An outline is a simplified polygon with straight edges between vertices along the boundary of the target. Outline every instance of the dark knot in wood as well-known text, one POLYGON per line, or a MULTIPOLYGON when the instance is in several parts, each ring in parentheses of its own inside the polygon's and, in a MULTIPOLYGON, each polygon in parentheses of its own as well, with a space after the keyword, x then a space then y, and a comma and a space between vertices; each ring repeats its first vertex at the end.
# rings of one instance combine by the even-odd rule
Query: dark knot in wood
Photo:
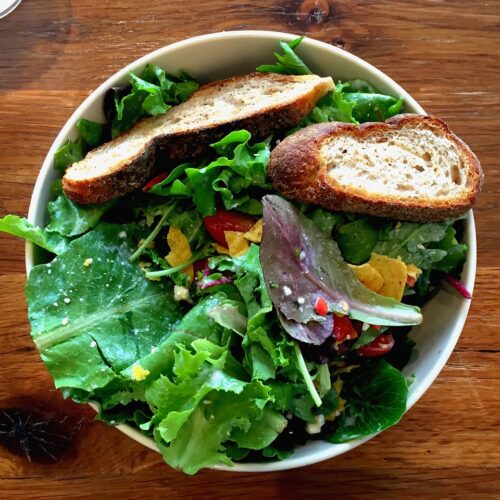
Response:
POLYGON ((324 22, 330 14, 331 10, 330 0, 302 0, 298 2, 296 9, 296 18, 299 23, 310 24, 314 24, 318 25, 324 22))

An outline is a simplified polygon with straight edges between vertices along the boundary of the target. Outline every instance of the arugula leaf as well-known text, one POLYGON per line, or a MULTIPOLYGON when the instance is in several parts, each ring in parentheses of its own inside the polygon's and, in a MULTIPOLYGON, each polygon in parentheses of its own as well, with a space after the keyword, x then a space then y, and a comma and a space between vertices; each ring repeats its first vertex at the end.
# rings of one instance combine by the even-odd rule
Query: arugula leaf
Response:
POLYGON ((91 392, 95 387, 95 382, 72 380, 78 378, 86 359, 88 363, 85 372, 98 372, 105 366, 116 373, 133 364, 136 360, 149 353, 152 347, 160 344, 174 329, 182 315, 179 305, 174 301, 171 289, 162 282, 153 282, 146 279, 141 269, 128 261, 133 246, 132 237, 141 235, 142 230, 136 226, 109 225, 101 223, 92 231, 72 242, 67 251, 49 264, 35 266, 31 271, 26 287, 29 317, 34 341, 41 353, 42 358, 53 375, 57 387, 77 387, 91 392), (118 235, 123 231, 128 235, 126 239, 118 235), (84 263, 89 258, 93 259, 90 265, 84 263))
POLYGON ((348 441, 381 431, 397 423, 405 413, 408 390, 406 379, 402 373, 383 360, 379 360, 357 369, 346 375, 341 393, 342 397, 347 400, 347 407, 338 419, 338 425, 336 429, 327 439, 334 443, 340 443, 348 441))
POLYGON ((274 54, 277 60, 277 63, 273 65, 266 64, 258 66, 255 70, 262 72, 270 72, 283 74, 302 75, 312 74, 312 72, 300 58, 295 54, 294 50, 302 41, 304 37, 300 37, 288 43, 282 41, 278 42, 282 50, 282 54, 275 52, 274 54))
POLYGON ((452 221, 442 221, 444 222, 423 223, 407 222, 389 223, 380 230, 379 239, 373 252, 395 258, 400 257, 406 263, 411 263, 422 269, 430 269, 435 267, 435 263, 443 260, 447 254, 447 250, 436 248, 432 245, 443 240, 446 236, 452 221))
POLYGON ((32 242, 42 248, 57 255, 63 253, 66 249, 69 243, 67 239, 60 235, 51 233, 44 229, 32 225, 27 219, 14 215, 8 215, 0 219, 0 231, 2 231, 32 242))
POLYGON ((362 285, 344 260, 336 243, 316 227, 314 223, 296 211, 290 203, 275 195, 268 195, 263 198, 264 212, 264 227, 261 248, 261 264, 268 290, 284 328, 293 338, 308 343, 321 344, 331 333, 331 316, 321 317, 316 314, 314 306, 319 296, 328 299, 331 311, 345 314, 348 310, 350 317, 372 324, 385 325, 408 325, 421 323, 422 317, 419 309, 373 293, 362 285))
POLYGON ((106 211, 113 205, 113 201, 98 205, 79 205, 67 198, 64 194, 60 194, 54 201, 49 202, 47 207, 49 214, 49 222, 45 230, 52 233, 57 233, 67 237, 73 237, 83 234, 96 225, 106 211))
POLYGON ((84 145, 83 140, 84 139, 80 138, 73 141, 70 139, 62 146, 58 149, 54 155, 54 168, 58 170, 64 171, 68 165, 81 160, 84 156, 84 145))

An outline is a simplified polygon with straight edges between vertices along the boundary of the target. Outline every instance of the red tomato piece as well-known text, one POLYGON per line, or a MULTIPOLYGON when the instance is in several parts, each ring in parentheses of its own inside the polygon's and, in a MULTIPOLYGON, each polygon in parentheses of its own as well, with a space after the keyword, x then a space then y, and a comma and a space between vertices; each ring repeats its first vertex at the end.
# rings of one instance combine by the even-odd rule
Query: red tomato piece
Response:
POLYGON ((327 301, 321 296, 319 296, 316 301, 315 306, 314 304, 314 309, 317 314, 321 316, 325 316, 328 312, 329 307, 327 301))
POLYGON ((381 329, 381 325, 371 325, 373 328, 380 331, 381 329))
POLYGON ((357 349, 356 351, 359 356, 368 357, 376 357, 381 356, 389 352, 393 348, 394 344, 394 337, 390 334, 381 334, 370 343, 357 349))
POLYGON ((165 179, 167 178, 168 174, 167 172, 163 172, 154 177, 149 181, 148 181, 146 185, 142 188, 143 192, 147 192, 148 191, 155 185, 161 182, 165 179))
POLYGON ((406 283, 411 289, 415 284, 416 282, 416 278, 412 276, 408 275, 407 274, 406 283))
POLYGON ((207 231, 216 242, 226 247, 228 246, 224 233, 226 231, 236 231, 244 233, 251 229, 256 222, 254 218, 246 214, 231 211, 221 210, 217 210, 214 215, 204 217, 204 224, 207 231))
POLYGON ((356 330, 353 326, 351 320, 346 316, 340 316, 334 315, 334 320, 333 335, 337 343, 340 344, 346 340, 350 340, 356 338, 358 334, 356 330))

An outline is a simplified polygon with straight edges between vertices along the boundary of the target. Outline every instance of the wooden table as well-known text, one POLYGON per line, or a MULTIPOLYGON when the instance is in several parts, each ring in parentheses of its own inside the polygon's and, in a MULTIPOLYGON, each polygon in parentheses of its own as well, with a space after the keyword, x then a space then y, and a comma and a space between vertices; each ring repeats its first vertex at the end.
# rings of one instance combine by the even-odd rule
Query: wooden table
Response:
POLYGON ((499 290, 500 156, 500 5, 498 1, 377 0, 254 0, 250 2, 215 0, 196 1, 24 0, 15 12, 0 22, 0 212, 26 214, 35 178, 50 144, 75 107, 102 81, 124 65, 147 52, 186 37, 223 30, 268 29, 305 34, 349 50, 380 68, 406 88, 428 111, 441 117, 478 153, 486 174, 486 185, 475 210, 478 231, 479 263, 475 296, 466 326, 456 349, 439 379, 399 425, 345 456, 302 469, 268 474, 241 474, 204 471, 190 478, 165 466, 159 456, 103 424, 93 421, 90 408, 61 399, 30 340, 23 292, 24 274, 24 246, 19 240, 0 235, 0 408, 32 408, 54 419, 70 415, 64 425, 72 429, 72 443, 56 464, 31 462, 0 447, 0 498, 98 497, 102 498, 209 497, 304 498, 320 496, 363 498, 370 494, 382 498, 423 497, 427 498, 500 496, 500 294, 499 290))

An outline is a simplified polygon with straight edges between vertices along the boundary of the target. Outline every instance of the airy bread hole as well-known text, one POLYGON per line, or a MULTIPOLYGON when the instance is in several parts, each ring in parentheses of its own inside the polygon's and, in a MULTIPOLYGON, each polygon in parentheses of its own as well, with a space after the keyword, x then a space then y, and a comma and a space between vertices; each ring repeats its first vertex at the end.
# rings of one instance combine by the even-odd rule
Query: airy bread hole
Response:
POLYGON ((417 165, 413 165, 413 168, 419 172, 423 172, 424 171, 424 167, 420 165, 416 164, 417 165))
POLYGON ((461 184, 461 174, 458 165, 454 164, 451 168, 450 170, 451 176, 452 181, 456 184, 459 185, 461 184))
POLYGON ((427 152, 425 152, 422 156, 423 160, 427 161, 431 161, 432 157, 431 153, 427 152))

